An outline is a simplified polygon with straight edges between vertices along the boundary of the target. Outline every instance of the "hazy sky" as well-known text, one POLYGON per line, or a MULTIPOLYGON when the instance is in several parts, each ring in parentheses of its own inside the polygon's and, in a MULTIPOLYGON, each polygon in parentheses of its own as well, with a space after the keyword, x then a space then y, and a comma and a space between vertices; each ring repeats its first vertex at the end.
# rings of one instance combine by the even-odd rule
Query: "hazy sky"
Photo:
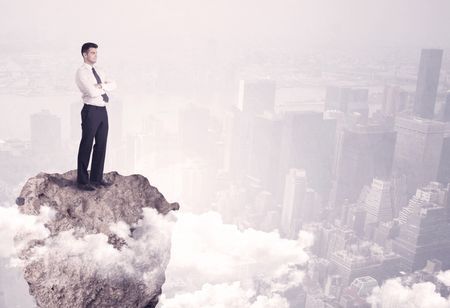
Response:
POLYGON ((83 41, 89 40, 99 42, 103 45, 115 45, 122 41, 130 43, 138 47, 152 48, 159 39, 174 40, 179 43, 184 40, 212 38, 223 44, 233 42, 240 45, 244 42, 251 43, 289 42, 300 47, 313 44, 328 45, 359 45, 366 46, 382 44, 409 45, 424 47, 445 47, 450 37, 450 0, 282 0, 189 0, 164 0, 116 2, 102 0, 94 1, 59 1, 55 0, 31 1, 10 1, 0 0, 0 32, 2 45, 15 42, 50 43, 66 46, 78 45, 83 41))

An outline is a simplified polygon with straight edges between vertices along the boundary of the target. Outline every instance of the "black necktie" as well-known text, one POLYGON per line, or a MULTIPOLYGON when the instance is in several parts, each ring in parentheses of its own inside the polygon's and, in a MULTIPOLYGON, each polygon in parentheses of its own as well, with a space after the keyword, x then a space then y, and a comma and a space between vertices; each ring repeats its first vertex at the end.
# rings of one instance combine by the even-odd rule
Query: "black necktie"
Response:
MULTIPOLYGON (((101 80, 94 67, 92 67, 92 70, 94 75, 97 82, 97 84, 101 84, 102 83, 101 80)), ((101 95, 103 99, 104 102, 108 102, 109 100, 109 98, 106 93, 101 95)))

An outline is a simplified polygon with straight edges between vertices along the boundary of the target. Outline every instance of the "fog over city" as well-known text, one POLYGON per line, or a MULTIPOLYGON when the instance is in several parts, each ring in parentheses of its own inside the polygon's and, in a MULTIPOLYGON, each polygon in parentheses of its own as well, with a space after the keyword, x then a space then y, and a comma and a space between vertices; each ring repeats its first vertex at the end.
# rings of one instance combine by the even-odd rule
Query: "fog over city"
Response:
MULTIPOLYGON (((118 85, 108 96, 109 130, 104 173, 115 171, 122 175, 141 174, 170 201, 181 204, 170 223, 147 210, 141 224, 162 229, 140 242, 128 241, 143 251, 164 239, 166 228, 171 230, 171 255, 157 308, 192 307, 307 308, 320 307, 450 307, 450 2, 445 0, 315 0, 203 0, 101 1, 0 1, 0 307, 38 307, 23 276, 19 254, 26 240, 48 237, 46 223, 55 216, 47 209, 31 217, 20 212, 16 199, 27 180, 41 173, 62 173, 77 169, 77 155, 80 142, 83 101, 75 80, 76 71, 83 63, 80 46, 88 41, 98 44, 96 64, 118 85), (17 233, 28 235, 17 242, 17 233)), ((82 241, 69 237, 76 247, 58 246, 58 254, 95 249, 95 258, 108 255, 111 244, 95 239, 82 241)), ((115 269, 112 259, 103 265, 109 272, 115 269)), ((117 263, 127 264, 127 256, 119 255, 117 263)))

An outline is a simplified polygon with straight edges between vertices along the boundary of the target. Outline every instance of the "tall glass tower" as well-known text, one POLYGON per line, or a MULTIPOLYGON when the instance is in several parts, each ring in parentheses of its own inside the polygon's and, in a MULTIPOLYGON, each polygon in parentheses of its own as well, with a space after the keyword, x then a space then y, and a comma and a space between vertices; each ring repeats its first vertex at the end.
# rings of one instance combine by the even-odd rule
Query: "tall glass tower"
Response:
POLYGON ((415 115, 423 118, 432 119, 434 115, 434 110, 439 80, 440 71, 443 53, 443 50, 439 49, 422 49, 420 63, 417 82, 414 109, 414 113, 415 115))

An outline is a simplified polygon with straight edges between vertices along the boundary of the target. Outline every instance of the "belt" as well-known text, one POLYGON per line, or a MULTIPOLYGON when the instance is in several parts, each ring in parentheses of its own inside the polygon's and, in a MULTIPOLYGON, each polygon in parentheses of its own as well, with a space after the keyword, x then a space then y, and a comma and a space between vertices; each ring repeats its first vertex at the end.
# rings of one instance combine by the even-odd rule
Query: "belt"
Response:
POLYGON ((84 103, 84 107, 95 108, 104 109, 107 107, 105 106, 98 106, 84 103))

